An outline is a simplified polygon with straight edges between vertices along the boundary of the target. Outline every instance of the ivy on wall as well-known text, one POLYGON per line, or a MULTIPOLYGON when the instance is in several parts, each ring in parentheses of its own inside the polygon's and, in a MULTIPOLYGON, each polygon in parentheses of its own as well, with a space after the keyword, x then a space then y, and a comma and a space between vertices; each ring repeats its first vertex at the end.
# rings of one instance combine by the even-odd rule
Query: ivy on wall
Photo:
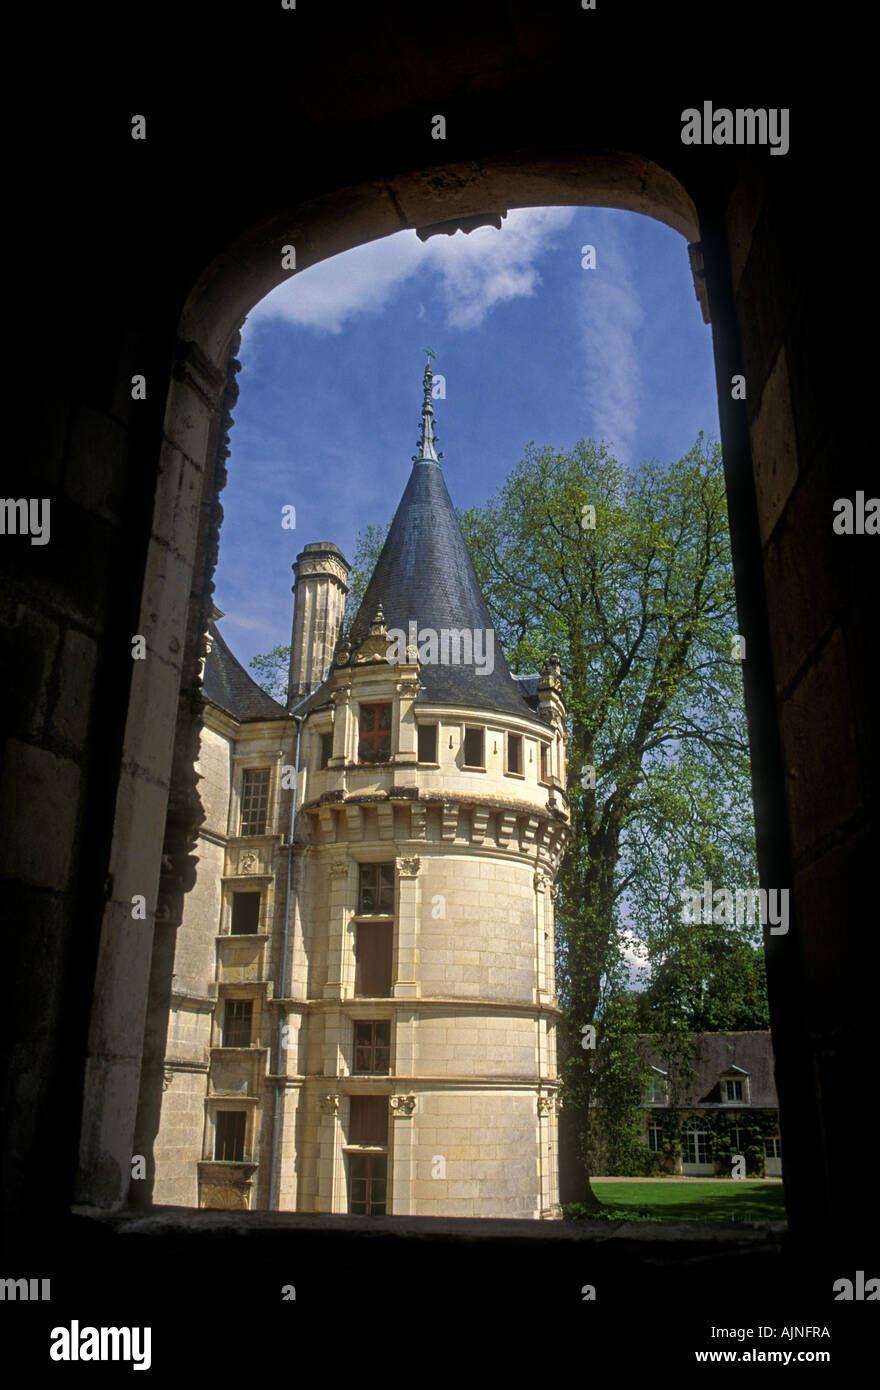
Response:
POLYGON ((752 1111, 746 1107, 712 1111, 691 1111, 686 1108, 666 1107, 650 1112, 650 1122, 660 1125, 662 1133, 660 1153, 651 1153, 643 1171, 653 1175, 668 1172, 682 1155, 682 1128, 687 1119, 699 1118, 701 1127, 707 1132, 710 1157, 720 1165, 719 1177, 731 1176, 731 1162, 734 1155, 741 1154, 745 1157, 747 1176, 765 1177, 764 1139, 778 1133, 778 1116, 776 1111, 752 1111), (737 1129, 743 1132, 745 1142, 736 1145, 733 1132, 737 1129))

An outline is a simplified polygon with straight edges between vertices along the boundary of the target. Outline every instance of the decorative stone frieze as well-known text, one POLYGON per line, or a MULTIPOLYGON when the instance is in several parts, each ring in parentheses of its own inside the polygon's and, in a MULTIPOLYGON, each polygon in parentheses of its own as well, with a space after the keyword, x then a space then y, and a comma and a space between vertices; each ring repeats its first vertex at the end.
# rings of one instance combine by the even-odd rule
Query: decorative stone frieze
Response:
POLYGON ((399 860, 399 875, 402 877, 416 877, 419 873, 421 865, 421 859, 417 856, 405 857, 399 860))
POLYGON ((411 1117, 414 1112, 416 1105, 416 1098, 414 1094, 392 1096, 390 1100, 391 1109, 395 1118, 411 1117))

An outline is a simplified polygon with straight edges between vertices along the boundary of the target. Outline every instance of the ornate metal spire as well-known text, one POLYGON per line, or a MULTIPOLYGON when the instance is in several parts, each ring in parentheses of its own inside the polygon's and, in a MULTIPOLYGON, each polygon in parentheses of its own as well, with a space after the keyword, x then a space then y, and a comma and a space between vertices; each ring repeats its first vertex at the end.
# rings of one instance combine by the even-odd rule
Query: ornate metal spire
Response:
POLYGON ((433 383, 430 357, 428 358, 423 379, 423 389, 424 393, 421 422, 421 437, 419 443, 419 453, 413 456, 413 462, 432 462, 437 463, 443 457, 442 453, 438 454, 435 448, 435 444, 440 441, 434 433, 434 427, 432 397, 432 387, 433 383))

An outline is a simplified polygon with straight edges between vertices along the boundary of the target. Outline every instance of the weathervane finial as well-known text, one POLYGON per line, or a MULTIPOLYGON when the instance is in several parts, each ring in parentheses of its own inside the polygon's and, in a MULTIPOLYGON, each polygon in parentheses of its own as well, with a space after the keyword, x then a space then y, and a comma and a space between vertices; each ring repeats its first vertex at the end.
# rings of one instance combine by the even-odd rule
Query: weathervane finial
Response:
POLYGON ((432 349, 426 347, 425 351, 428 355, 423 380, 423 401, 421 423, 421 437, 419 443, 419 453, 413 457, 413 462, 430 462, 439 463, 439 459, 435 446, 432 397, 432 375, 431 358, 436 356, 432 349))

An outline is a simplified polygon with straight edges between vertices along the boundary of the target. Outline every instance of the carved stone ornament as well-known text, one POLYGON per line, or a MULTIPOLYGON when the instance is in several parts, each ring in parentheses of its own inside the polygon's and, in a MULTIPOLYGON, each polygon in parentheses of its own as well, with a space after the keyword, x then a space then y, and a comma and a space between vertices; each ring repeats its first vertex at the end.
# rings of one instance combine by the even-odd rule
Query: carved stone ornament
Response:
POLYGON ((163 1077, 162 1088, 163 1092, 167 1091, 172 1083, 173 1077, 173 1072, 168 1068, 163 1069, 163 1077))
POLYGON ((552 1096, 537 1096, 537 1113, 540 1119, 551 1116, 554 1112, 555 1104, 555 1098, 552 1096))
POLYGON ((550 894, 551 900, 555 902, 558 897, 559 889, 558 884, 552 883, 550 886, 550 894))
POLYGON ((330 862, 330 875, 336 877, 348 874, 349 862, 346 858, 336 858, 330 862))
POLYGON ((242 854, 239 861, 239 874, 244 875, 250 874, 256 872, 257 862, 257 856, 251 851, 242 854))
POLYGON ((327 1094, 319 1097, 319 1102, 321 1110, 326 1114, 331 1115, 337 1115, 339 1108, 339 1094, 327 1094))
POLYGON ((421 859, 417 856, 401 858, 399 862, 399 872, 401 876, 408 877, 416 877, 420 871, 421 859))
POLYGON ((533 875, 533 884, 536 891, 543 891, 547 888, 549 881, 548 875, 543 870, 536 870, 533 875))
POLYGON ((390 1100, 390 1106, 396 1117, 407 1117, 412 1115, 415 1109, 416 1103, 416 1098, 414 1094, 402 1095, 392 1096, 390 1100))

